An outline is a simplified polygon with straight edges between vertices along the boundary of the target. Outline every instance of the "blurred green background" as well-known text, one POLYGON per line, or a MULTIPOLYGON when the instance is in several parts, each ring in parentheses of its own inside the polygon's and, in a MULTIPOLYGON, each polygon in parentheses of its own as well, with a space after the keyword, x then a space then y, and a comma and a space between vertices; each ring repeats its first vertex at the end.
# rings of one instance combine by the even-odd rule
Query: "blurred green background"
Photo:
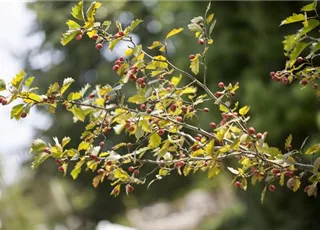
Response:
MULTIPOLYGON (((320 119, 319 104, 312 89, 307 88, 301 91, 298 84, 284 86, 271 81, 268 72, 282 69, 285 62, 282 50, 282 39, 285 34, 294 33, 298 26, 279 27, 281 20, 295 12, 308 3, 299 1, 285 2, 270 1, 260 2, 220 2, 212 2, 212 9, 218 22, 212 36, 214 43, 208 54, 208 87, 214 91, 218 90, 217 83, 221 81, 226 82, 240 82, 240 89, 236 97, 244 105, 251 105, 251 124, 260 132, 268 131, 268 142, 283 149, 285 138, 292 132, 294 147, 299 147, 308 135, 311 142, 319 139, 320 119)), ((57 229, 95 229, 96 224, 102 220, 108 220, 125 225, 134 225, 128 216, 128 210, 142 207, 157 202, 171 202, 173 208, 187 194, 194 189, 201 189, 216 197, 218 192, 234 189, 230 184, 229 174, 209 182, 203 173, 185 178, 174 175, 155 183, 147 190, 146 185, 137 187, 134 194, 129 197, 122 196, 117 198, 109 197, 110 187, 107 182, 96 189, 91 188, 93 173, 83 173, 76 182, 69 177, 61 177, 54 162, 47 162, 36 171, 31 173, 29 160, 22 167, 23 172, 16 183, 5 188, 0 197, 0 229, 10 230, 57 229)), ((60 81, 67 77, 75 77, 74 91, 85 84, 115 83, 117 79, 112 70, 113 60, 117 59, 104 49, 100 52, 95 50, 93 41, 85 37, 80 41, 72 41, 66 48, 59 44, 61 35, 66 29, 65 22, 71 17, 69 13, 75 2, 58 2, 36 1, 27 5, 36 15, 33 29, 30 34, 41 31, 45 37, 39 49, 30 51, 24 58, 25 68, 30 75, 38 76, 36 84, 43 88, 47 87, 51 82, 60 81), (56 63, 44 68, 38 68, 33 64, 35 55, 45 53, 53 59, 57 59, 56 63)), ((209 212, 196 226, 188 229, 214 230, 257 229, 263 230, 276 229, 287 230, 320 229, 319 213, 320 209, 320 199, 309 198, 301 191, 294 193, 277 185, 277 192, 267 193, 264 206, 260 204, 260 195, 264 185, 249 186, 248 191, 231 191, 229 201, 220 199, 225 208, 213 213, 209 212)), ((171 29, 181 27, 187 28, 189 21, 196 16, 203 15, 208 2, 202 1, 105 1, 97 14, 97 20, 120 20, 124 25, 136 18, 144 19, 143 24, 135 31, 143 46, 151 45, 152 41, 162 39, 171 29)), ((169 55, 173 63, 183 69, 188 70, 189 61, 188 56, 201 50, 193 34, 186 29, 183 33, 171 39, 169 55)), ((54 125, 48 130, 37 135, 45 138, 70 136, 76 145, 83 126, 72 123, 72 116, 60 109, 53 118, 54 125)), ((212 107, 210 115, 201 117, 197 124, 205 126, 211 121, 219 121, 219 112, 212 107)), ((120 139, 116 136, 111 136, 109 146, 120 139)), ((179 228, 168 227, 174 230, 179 228)))

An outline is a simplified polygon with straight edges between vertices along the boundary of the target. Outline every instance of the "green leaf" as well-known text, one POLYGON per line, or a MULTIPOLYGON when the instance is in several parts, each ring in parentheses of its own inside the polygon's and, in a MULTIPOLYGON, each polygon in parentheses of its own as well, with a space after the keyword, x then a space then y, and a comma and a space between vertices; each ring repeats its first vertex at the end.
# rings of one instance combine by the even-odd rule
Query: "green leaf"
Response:
POLYGON ((295 14, 295 12, 292 16, 288 17, 284 20, 281 22, 280 26, 283 25, 297 22, 305 20, 305 16, 302 14, 295 14))
POLYGON ((0 79, 0 91, 2 91, 6 90, 6 85, 3 79, 0 79))
POLYGON ((70 110, 77 119, 83 122, 84 122, 85 117, 86 115, 84 110, 76 107, 71 108, 70 110))
POLYGON ((211 156, 213 154, 214 148, 214 139, 212 139, 205 147, 205 151, 206 155, 211 156))
POLYGON ((263 190, 261 194, 261 204, 263 204, 265 197, 265 196, 267 189, 267 185, 266 185, 263 190))
POLYGON ((212 20, 214 18, 214 14, 213 13, 211 14, 206 18, 206 22, 209 24, 212 20))
POLYGON ((30 87, 33 82, 35 78, 36 77, 30 77, 25 80, 25 85, 28 87, 30 87))
POLYGON ((62 140, 62 144, 61 142, 62 146, 63 147, 64 147, 71 141, 70 137, 64 137, 62 140))
POLYGON ((48 158, 50 157, 50 154, 46 153, 42 153, 38 155, 33 158, 33 160, 31 168, 34 169, 35 169, 48 158))
POLYGON ((147 101, 147 98, 145 96, 139 95, 135 95, 133 96, 128 99, 128 102, 137 104, 141 104, 147 101))
POLYGON ((81 26, 76 22, 72 20, 69 20, 65 23, 68 25, 69 29, 70 30, 75 29, 79 29, 81 26))
POLYGON ((166 37, 166 39, 167 39, 183 31, 183 28, 177 28, 179 29, 174 29, 169 32, 166 37))
POLYGON ((34 93, 29 93, 28 95, 28 99, 32 99, 30 100, 37 102, 42 102, 42 100, 40 96, 34 93))
POLYGON ((69 94, 67 99, 69 100, 67 101, 72 101, 79 100, 83 96, 81 92, 73 92, 69 94))
POLYGON ((149 48, 147 49, 150 49, 151 50, 160 46, 162 46, 162 43, 159 41, 153 41, 152 45, 147 47, 149 48))
POLYGON ((128 26, 128 31, 129 33, 133 31, 139 24, 143 22, 143 20, 139 19, 135 19, 137 20, 132 21, 129 27, 128 26))
POLYGON ((89 146, 90 148, 90 143, 83 141, 79 144, 78 149, 78 151, 84 150, 88 150, 89 146))
POLYGON ((72 13, 71 13, 73 17, 79 20, 83 20, 82 21, 84 20, 83 15, 83 3, 81 0, 78 4, 73 7, 72 8, 72 13))
POLYGON ((313 169, 313 174, 315 175, 319 172, 320 162, 320 157, 319 157, 314 161, 313 166, 314 164, 313 169))
POLYGON ((129 178, 129 176, 127 172, 120 168, 119 168, 113 171, 113 173, 115 178, 118 179, 123 182, 127 181, 129 178))
POLYGON ((81 169, 82 165, 86 162, 84 161, 80 160, 82 161, 78 161, 74 168, 71 172, 70 174, 74 180, 76 179, 81 172, 81 169))
POLYGON ((71 30, 67 31, 66 33, 64 33, 62 38, 61 39, 61 43, 64 47, 66 45, 71 41, 78 35, 79 31, 71 30))
POLYGON ((61 92, 59 93, 63 94, 75 80, 71 78, 66 78, 65 80, 64 78, 63 84, 61 88, 61 92))
POLYGON ((215 27, 217 20, 214 20, 214 21, 211 25, 209 29, 209 34, 210 36, 213 31, 215 27))
POLYGON ((44 148, 46 147, 46 143, 42 140, 41 139, 37 139, 33 141, 30 149, 30 153, 36 153, 43 152, 44 148))
POLYGON ((149 140, 149 144, 148 147, 151 148, 157 148, 161 143, 161 138, 157 133, 153 133, 155 134, 152 134, 149 140))
POLYGON ((291 133, 287 138, 285 142, 285 148, 287 149, 291 147, 292 137, 291 133))
POLYGON ((242 107, 239 111, 239 114, 242 116, 244 116, 249 112, 250 108, 250 106, 246 106, 242 107))
POLYGON ((196 57, 191 60, 190 68, 192 72, 196 75, 199 73, 199 62, 200 64, 199 60, 200 54, 196 54, 195 56, 196 57))
POLYGON ((172 82, 174 86, 177 86, 180 82, 182 78, 182 75, 181 75, 178 77, 175 76, 171 78, 171 84, 172 82))
POLYGON ((194 87, 190 86, 191 87, 188 87, 181 91, 179 95, 189 94, 193 94, 196 93, 197 89, 198 88, 194 87))
POLYGON ((219 110, 222 112, 229 112, 229 108, 222 104, 219 105, 219 110))
POLYGON ((116 44, 122 39, 120 38, 112 40, 109 44, 109 46, 108 46, 111 51, 115 48, 116 44))
POLYGON ((94 21, 94 17, 97 9, 101 7, 102 4, 99 2, 93 1, 95 2, 92 2, 86 13, 86 14, 88 21, 94 21))
POLYGON ((317 0, 313 1, 315 2, 309 4, 302 7, 301 11, 307 12, 310 11, 316 10, 317 4, 317 0))
POLYGON ((12 79, 11 84, 13 86, 18 89, 19 88, 21 83, 23 79, 26 75, 26 74, 23 70, 21 71, 19 72, 21 73, 16 74, 16 76, 12 79))
POLYGON ((24 104, 19 104, 15 106, 14 106, 11 111, 11 115, 10 117, 11 119, 15 117, 17 119, 21 118, 20 117, 20 115, 24 109, 24 104))
POLYGON ((310 155, 315 153, 320 152, 320 145, 319 144, 315 144, 313 145, 307 149, 305 153, 306 155, 310 155))

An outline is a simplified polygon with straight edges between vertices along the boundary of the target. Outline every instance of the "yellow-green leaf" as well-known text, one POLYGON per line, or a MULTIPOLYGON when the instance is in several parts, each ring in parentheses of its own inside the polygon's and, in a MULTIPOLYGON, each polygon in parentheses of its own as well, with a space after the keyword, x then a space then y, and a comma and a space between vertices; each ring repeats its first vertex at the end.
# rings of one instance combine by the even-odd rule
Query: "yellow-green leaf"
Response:
POLYGON ((16 105, 12 108, 10 117, 11 119, 15 117, 17 119, 21 118, 20 117, 20 115, 24 109, 24 104, 20 104, 16 105))
POLYGON ((78 151, 84 150, 88 150, 89 146, 90 148, 90 143, 82 141, 79 145, 78 147, 78 151))
POLYGON ((242 107, 239 111, 239 114, 242 116, 244 116, 249 112, 250 108, 250 106, 246 106, 242 107))
POLYGON ((295 12, 292 16, 288 17, 284 20, 281 22, 280 26, 286 24, 294 23, 297 22, 305 20, 305 16, 302 14, 295 14, 295 12))
POLYGON ((313 145, 307 149, 305 153, 306 155, 310 155, 315 153, 320 152, 320 145, 319 144, 315 144, 313 145))
POLYGON ((152 134, 149 140, 149 144, 148 147, 151 148, 157 148, 161 143, 161 138, 157 133, 153 133, 155 134, 152 134))
POLYGON ((135 95, 133 96, 128 99, 128 102, 137 104, 141 104, 147 101, 147 98, 145 96, 139 95, 135 95))
POLYGON ((199 62, 200 64, 199 60, 200 54, 196 54, 195 56, 196 57, 191 60, 190 68, 192 72, 196 75, 199 73, 199 62))
POLYGON ((117 169, 113 171, 114 175, 115 178, 120 180, 121 181, 125 182, 126 181, 129 179, 129 176, 127 172, 120 168, 117 169))
POLYGON ((16 74, 16 76, 12 79, 11 84, 13 86, 16 88, 20 88, 19 87, 23 79, 26 75, 24 71, 23 70, 19 72, 21 73, 16 74))
POLYGON ((81 1, 79 1, 79 3, 73 7, 72 8, 72 13, 71 13, 73 17, 79 20, 84 20, 82 12, 83 10, 83 2, 81 1))
POLYGON ((101 7, 102 4, 99 2, 93 1, 95 2, 92 2, 86 13, 87 17, 89 21, 94 21, 94 17, 97 9, 101 7))
MULTIPOLYGON (((33 82, 35 78, 36 77, 30 77, 25 80, 25 85, 28 87, 30 87, 33 82)), ((1 90, 1 81, 0 83, 0 92, 1 90)))
POLYGON ((174 29, 169 32, 166 37, 166 39, 167 39, 183 31, 183 28, 177 28, 179 29, 174 29))
POLYGON ((177 86, 180 82, 182 78, 182 75, 181 75, 178 77, 175 76, 171 78, 171 84, 172 82, 174 86, 177 86))
POLYGON ((68 20, 66 23, 68 26, 70 30, 75 29, 77 29, 81 27, 78 23, 72 20, 68 20))
POLYGON ((302 7, 301 11, 302 11, 306 12, 315 10, 317 6, 317 0, 315 0, 315 1, 309 4, 302 7))
POLYGON ((0 79, 0 91, 2 91, 6 90, 6 85, 3 79, 0 79))
POLYGON ((147 48, 151 50, 158 47, 162 45, 163 44, 159 41, 154 41, 151 46, 147 46, 149 47, 147 48))
POLYGON ((206 19, 206 22, 209 23, 211 22, 214 17, 214 14, 210 14, 206 19))
POLYGON ((79 120, 83 122, 85 118, 86 115, 84 110, 76 107, 73 107, 69 110, 73 113, 74 117, 75 117, 79 120))
POLYGON ((225 105, 221 104, 219 106, 220 111, 223 112, 229 112, 229 110, 225 105))

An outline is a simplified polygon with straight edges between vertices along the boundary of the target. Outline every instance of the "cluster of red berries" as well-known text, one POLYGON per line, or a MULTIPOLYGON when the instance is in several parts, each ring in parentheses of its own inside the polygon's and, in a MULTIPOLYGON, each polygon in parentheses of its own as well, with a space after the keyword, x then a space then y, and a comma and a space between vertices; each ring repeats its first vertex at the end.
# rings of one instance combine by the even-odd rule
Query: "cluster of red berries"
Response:
POLYGON ((119 57, 115 62, 113 68, 114 71, 117 71, 120 67, 123 62, 124 62, 124 58, 123 57, 119 57))
POLYGON ((138 72, 138 67, 136 66, 132 66, 130 70, 128 72, 130 81, 131 80, 135 80, 136 79, 136 75, 138 72))
POLYGON ((129 172, 134 172, 132 173, 136 176, 138 176, 140 173, 139 169, 136 169, 132 166, 131 165, 128 169, 129 172))
POLYGON ((145 88, 146 86, 146 84, 143 78, 141 77, 137 79, 136 82, 139 86, 140 85, 141 88, 145 88))
POLYGON ((131 124, 130 120, 127 120, 125 126, 124 126, 129 132, 133 132, 135 129, 135 127, 131 125, 131 124))
POLYGON ((145 111, 148 113, 146 114, 151 114, 153 110, 151 109, 153 108, 148 108, 147 110, 147 105, 143 103, 143 104, 140 105, 140 109, 141 111, 145 111))

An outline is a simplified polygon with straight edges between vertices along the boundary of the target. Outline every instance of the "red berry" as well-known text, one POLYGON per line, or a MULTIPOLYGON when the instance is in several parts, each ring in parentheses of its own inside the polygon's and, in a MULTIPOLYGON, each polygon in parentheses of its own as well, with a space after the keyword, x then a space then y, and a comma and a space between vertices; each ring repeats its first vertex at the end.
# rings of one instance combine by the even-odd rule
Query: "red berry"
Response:
POLYGON ((2 97, 0 97, 0 102, 1 104, 4 98, 2 97))
POLYGON ((133 175, 137 175, 136 176, 140 174, 138 173, 140 173, 138 169, 135 169, 133 173, 135 174, 133 175))
POLYGON ((219 88, 224 88, 224 83, 223 82, 219 82, 218 85, 219 88))
POLYGON ((150 108, 148 108, 146 112, 148 113, 146 114, 151 114, 152 113, 152 109, 150 108))
POLYGON ((298 63, 302 63, 304 59, 302 57, 298 57, 297 60, 298 63))
POLYGON ((110 160, 109 160, 105 163, 109 166, 110 166, 114 163, 110 160))
POLYGON ((131 80, 135 80, 135 76, 131 73, 129 75, 129 79, 131 80))
POLYGON ((132 143, 127 143, 126 146, 128 148, 132 148, 132 143))
POLYGON ((236 95, 235 92, 231 92, 231 96, 235 96, 236 95))
POLYGON ((97 40, 99 37, 99 35, 98 34, 94 34, 92 37, 93 40, 97 40))
POLYGON ((176 119, 177 121, 182 122, 183 118, 181 116, 177 116, 176 119))
POLYGON ((201 137, 198 136, 194 138, 196 139, 194 140, 201 141, 201 137))
POLYGON ((276 175, 279 173, 279 169, 275 168, 272 170, 272 172, 275 176, 276 175))
POLYGON ((195 58, 195 56, 196 55, 192 54, 190 55, 189 56, 189 60, 191 60, 195 58))
POLYGON ((270 77, 274 78, 275 72, 274 73, 273 71, 269 73, 270 77))
POLYGON ((170 109, 174 112, 176 110, 177 106, 175 104, 171 104, 170 109))
POLYGON ((157 131, 158 135, 162 136, 163 134, 164 136, 165 130, 164 129, 160 129, 157 131))
POLYGON ((102 140, 99 144, 100 147, 103 148, 105 144, 102 140))
POLYGON ((114 65, 115 64, 116 65, 120 65, 122 63, 120 62, 122 61, 119 60, 115 61, 114 65))
POLYGON ((28 115, 27 114, 26 112, 22 112, 20 116, 22 117, 20 118, 24 118, 28 115))
POLYGON ((57 165, 61 164, 61 160, 60 159, 56 159, 55 162, 57 165))
POLYGON ((146 104, 141 104, 140 106, 140 110, 145 111, 146 109, 146 104))
POLYGON ((134 171, 134 167, 132 166, 131 165, 128 169, 129 172, 133 172, 134 171))
POLYGON ((288 78, 284 76, 284 77, 281 78, 282 82, 282 83, 286 85, 288 82, 288 78))
POLYGON ((240 188, 242 187, 242 185, 240 181, 236 181, 234 184, 235 187, 240 188))
POLYGON ((269 184, 269 191, 273 192, 274 190, 275 192, 276 187, 275 186, 271 184, 270 186, 269 184))
POLYGON ((106 171, 104 169, 100 169, 96 172, 100 175, 102 174, 106 171))
POLYGON ((133 132, 135 129, 132 125, 128 130, 129 132, 133 132))
POLYGON ((136 69, 131 69, 131 73, 134 74, 135 74, 139 71, 136 69))
POLYGON ((123 36, 124 34, 124 32, 123 31, 119 31, 118 34, 119 36, 123 36))
POLYGON ((130 128, 131 126, 130 122, 128 122, 125 124, 125 128, 130 128))
POLYGON ((3 99, 1 104, 4 106, 5 105, 7 105, 8 101, 5 99, 3 99))
POLYGON ((111 128, 110 127, 106 127, 104 131, 105 133, 109 133, 111 130, 111 128))
POLYGON ((114 65, 113 68, 114 71, 116 71, 121 67, 118 65, 114 65))
POLYGON ((145 88, 146 87, 146 83, 144 81, 141 85, 141 88, 145 88))
POLYGON ((64 170, 63 166, 59 166, 58 169, 60 172, 64 172, 64 170))
POLYGON ((131 193, 134 191, 134 187, 128 184, 127 186, 127 190, 130 194, 131 193))
POLYGON ((306 86, 308 83, 308 81, 306 80, 301 80, 300 83, 301 85, 306 86))
POLYGON ((217 92, 216 91, 215 96, 219 98, 220 97, 223 95, 223 92, 217 92))
POLYGON ((280 171, 279 173, 278 173, 275 175, 279 178, 281 175, 280 171))
POLYGON ((264 136, 263 135, 262 133, 257 133, 256 137, 258 138, 256 139, 260 139, 264 136))
POLYGON ((118 60, 122 62, 124 61, 124 58, 123 57, 119 57, 118 60))
POLYGON ((209 112, 209 108, 205 108, 204 107, 203 112, 209 112))
POLYGON ((113 36, 116 40, 117 39, 121 37, 118 33, 113 36))
POLYGON ((251 170, 251 171, 254 175, 257 171, 257 170, 254 166, 251 170))
POLYGON ((312 89, 318 89, 318 84, 316 83, 314 83, 312 87, 314 88, 312 89))
POLYGON ((82 34, 81 33, 76 36, 76 40, 81 40, 82 38, 82 34))
POLYGON ((184 166, 185 164, 185 162, 184 161, 180 161, 175 164, 175 168, 180 168, 184 166))
POLYGON ((248 133, 252 135, 253 134, 255 133, 255 129, 252 127, 251 126, 248 130, 248 133))
POLYGON ((204 45, 205 42, 204 39, 200 39, 202 38, 198 39, 198 44, 203 45, 204 45))
POLYGON ((294 176, 294 173, 291 171, 287 171, 286 173, 285 171, 285 176, 292 177, 294 176))
POLYGON ((211 128, 215 129, 216 128, 216 124, 213 122, 211 122, 210 125, 211 128))
POLYGON ((192 151, 196 151, 200 148, 199 147, 198 145, 194 145, 193 147, 192 145, 192 151))
POLYGON ((103 44, 101 43, 97 43, 99 44, 95 44, 97 45, 95 46, 97 50, 100 50, 103 46, 103 44))
POLYGON ((136 81, 137 83, 141 85, 143 82, 144 84, 144 79, 142 78, 138 78, 136 81))
POLYGON ((95 95, 96 94, 92 93, 89 95, 89 99, 90 97, 91 99, 95 97, 95 95))

